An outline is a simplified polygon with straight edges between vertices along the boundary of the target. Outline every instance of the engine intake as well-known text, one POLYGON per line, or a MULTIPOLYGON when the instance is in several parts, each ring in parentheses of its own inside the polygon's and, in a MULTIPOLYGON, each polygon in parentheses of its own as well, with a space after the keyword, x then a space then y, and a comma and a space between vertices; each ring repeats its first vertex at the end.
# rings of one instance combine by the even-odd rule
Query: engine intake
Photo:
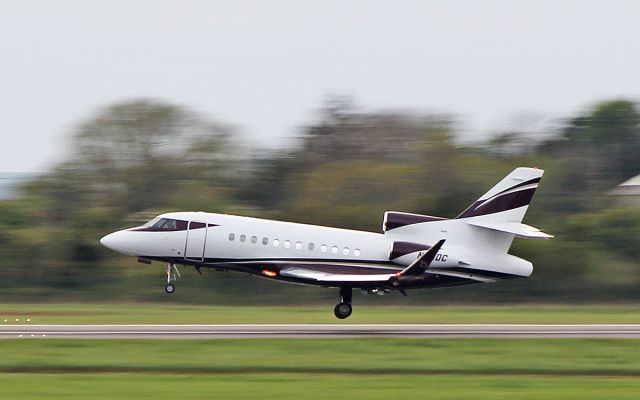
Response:
POLYGON ((404 226, 420 223, 426 222, 437 221, 445 220, 446 218, 416 214, 392 211, 388 211, 384 213, 382 229, 383 232, 386 232, 390 230, 404 226))
POLYGON ((389 255, 389 260, 394 261, 404 256, 419 252, 428 250, 431 246, 424 244, 409 242, 397 241, 392 243, 389 255))
MULTIPOLYGON (((392 243, 389 254, 389 260, 400 265, 408 265, 415 261, 419 257, 421 252, 426 251, 432 247, 426 244, 400 241, 396 241, 392 243)), ((435 257, 430 268, 449 268, 457 266, 459 260, 448 251, 444 250, 439 252, 435 257)))

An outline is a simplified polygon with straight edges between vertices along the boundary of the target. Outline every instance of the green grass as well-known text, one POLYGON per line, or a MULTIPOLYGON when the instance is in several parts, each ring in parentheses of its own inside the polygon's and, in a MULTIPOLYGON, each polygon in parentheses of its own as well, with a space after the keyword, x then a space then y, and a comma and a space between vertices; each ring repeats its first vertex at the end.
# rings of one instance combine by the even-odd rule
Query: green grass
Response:
POLYGON ((640 377, 640 340, 580 340, 558 339, 554 340, 502 339, 385 339, 228 339, 206 340, 53 340, 29 339, 0 341, 0 372, 52 372, 56 371, 77 372, 196 373, 256 373, 267 372, 290 373, 403 374, 451 373, 581 375, 630 375, 640 377))
POLYGON ((115 324, 119 323, 136 324, 192 324, 286 323, 476 323, 640 323, 640 305, 538 306, 486 306, 464 307, 459 306, 389 307, 379 307, 354 305, 354 314, 346 321, 336 321, 332 311, 333 305, 327 303, 326 307, 312 306, 282 307, 229 307, 152 304, 57 304, 53 305, 39 304, 0 304, 0 323, 7 318, 6 324, 25 323, 28 317, 31 324, 115 324))
POLYGON ((380 399, 397 398, 472 399, 637 399, 640 388, 640 340, 617 340, 437 339, 334 339, 162 340, 0 340, 0 398, 15 399, 48 398, 136 399, 143 398, 165 399, 248 398, 318 399, 355 398, 380 399))
POLYGON ((516 377, 448 376, 420 376, 407 378, 400 376, 389 379, 361 376, 320 376, 309 374, 216 375, 210 376, 107 375, 85 374, 55 375, 21 375, 0 374, 0 386, 3 398, 12 399, 158 399, 226 399, 276 399, 289 400, 318 399, 322 400, 351 399, 383 400, 394 399, 473 399, 528 400, 551 399, 573 400, 596 399, 622 399, 636 400, 640 391, 640 381, 635 379, 581 378, 516 377))

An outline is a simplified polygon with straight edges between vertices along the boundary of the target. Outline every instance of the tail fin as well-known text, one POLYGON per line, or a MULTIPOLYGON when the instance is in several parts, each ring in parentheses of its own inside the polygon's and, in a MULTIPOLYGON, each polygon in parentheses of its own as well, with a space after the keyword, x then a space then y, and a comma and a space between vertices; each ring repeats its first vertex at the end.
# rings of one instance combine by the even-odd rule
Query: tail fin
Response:
POLYGON ((475 202, 460 214, 456 219, 483 216, 487 216, 486 220, 498 221, 521 222, 543 174, 544 170, 533 168, 520 167, 514 170, 475 202))
POLYGON ((545 239, 553 237, 544 233, 536 228, 523 224, 522 221, 544 171, 539 169, 519 167, 513 171, 459 215, 456 219, 463 219, 470 225, 480 229, 473 232, 473 237, 477 245, 495 254, 502 254, 507 253, 515 236, 531 239, 545 239))

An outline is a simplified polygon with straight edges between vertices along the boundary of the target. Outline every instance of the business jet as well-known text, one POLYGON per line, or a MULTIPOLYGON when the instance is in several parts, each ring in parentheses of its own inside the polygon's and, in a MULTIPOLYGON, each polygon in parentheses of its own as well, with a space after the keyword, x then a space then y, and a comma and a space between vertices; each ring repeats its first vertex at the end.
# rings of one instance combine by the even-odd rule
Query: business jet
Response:
POLYGON ((552 236, 521 222, 543 174, 543 169, 517 168, 455 218, 451 219, 394 211, 385 211, 381 233, 368 232, 203 212, 174 212, 160 215, 141 226, 115 232, 102 237, 101 243, 112 250, 138 258, 139 262, 150 264, 153 260, 167 263, 165 293, 174 293, 176 279, 180 276, 177 265, 193 266, 200 273, 202 268, 248 273, 272 280, 339 289, 340 302, 335 306, 334 315, 342 320, 352 314, 352 289, 359 289, 372 294, 384 294, 397 291, 406 296, 407 289, 427 288, 491 282, 505 279, 530 276, 533 269, 532 263, 507 253, 515 237, 530 239, 548 239, 552 236))

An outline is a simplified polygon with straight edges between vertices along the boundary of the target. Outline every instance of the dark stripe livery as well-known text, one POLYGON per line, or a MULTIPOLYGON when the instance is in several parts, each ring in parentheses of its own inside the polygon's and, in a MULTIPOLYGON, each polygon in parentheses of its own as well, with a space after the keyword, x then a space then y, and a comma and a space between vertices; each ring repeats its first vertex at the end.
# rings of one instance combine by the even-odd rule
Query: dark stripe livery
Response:
POLYGON ((444 220, 445 218, 416 214, 391 211, 387 211, 385 214, 385 218, 383 228, 383 232, 385 232, 403 226, 426 222, 437 221, 444 220))
POLYGON ((528 205, 531 201, 537 187, 508 193, 510 191, 525 186, 539 183, 541 179, 538 177, 515 185, 498 193, 487 199, 483 200, 478 200, 460 214, 455 218, 464 218, 490 214, 509 210, 528 205))
POLYGON ((486 200, 476 202, 457 217, 458 219, 496 213, 518 208, 529 204, 535 192, 536 188, 531 188, 506 194, 498 194, 486 200))
POLYGON ((408 242, 397 241, 393 243, 389 258, 390 260, 394 260, 405 255, 419 251, 428 250, 431 246, 423 244, 408 242))

